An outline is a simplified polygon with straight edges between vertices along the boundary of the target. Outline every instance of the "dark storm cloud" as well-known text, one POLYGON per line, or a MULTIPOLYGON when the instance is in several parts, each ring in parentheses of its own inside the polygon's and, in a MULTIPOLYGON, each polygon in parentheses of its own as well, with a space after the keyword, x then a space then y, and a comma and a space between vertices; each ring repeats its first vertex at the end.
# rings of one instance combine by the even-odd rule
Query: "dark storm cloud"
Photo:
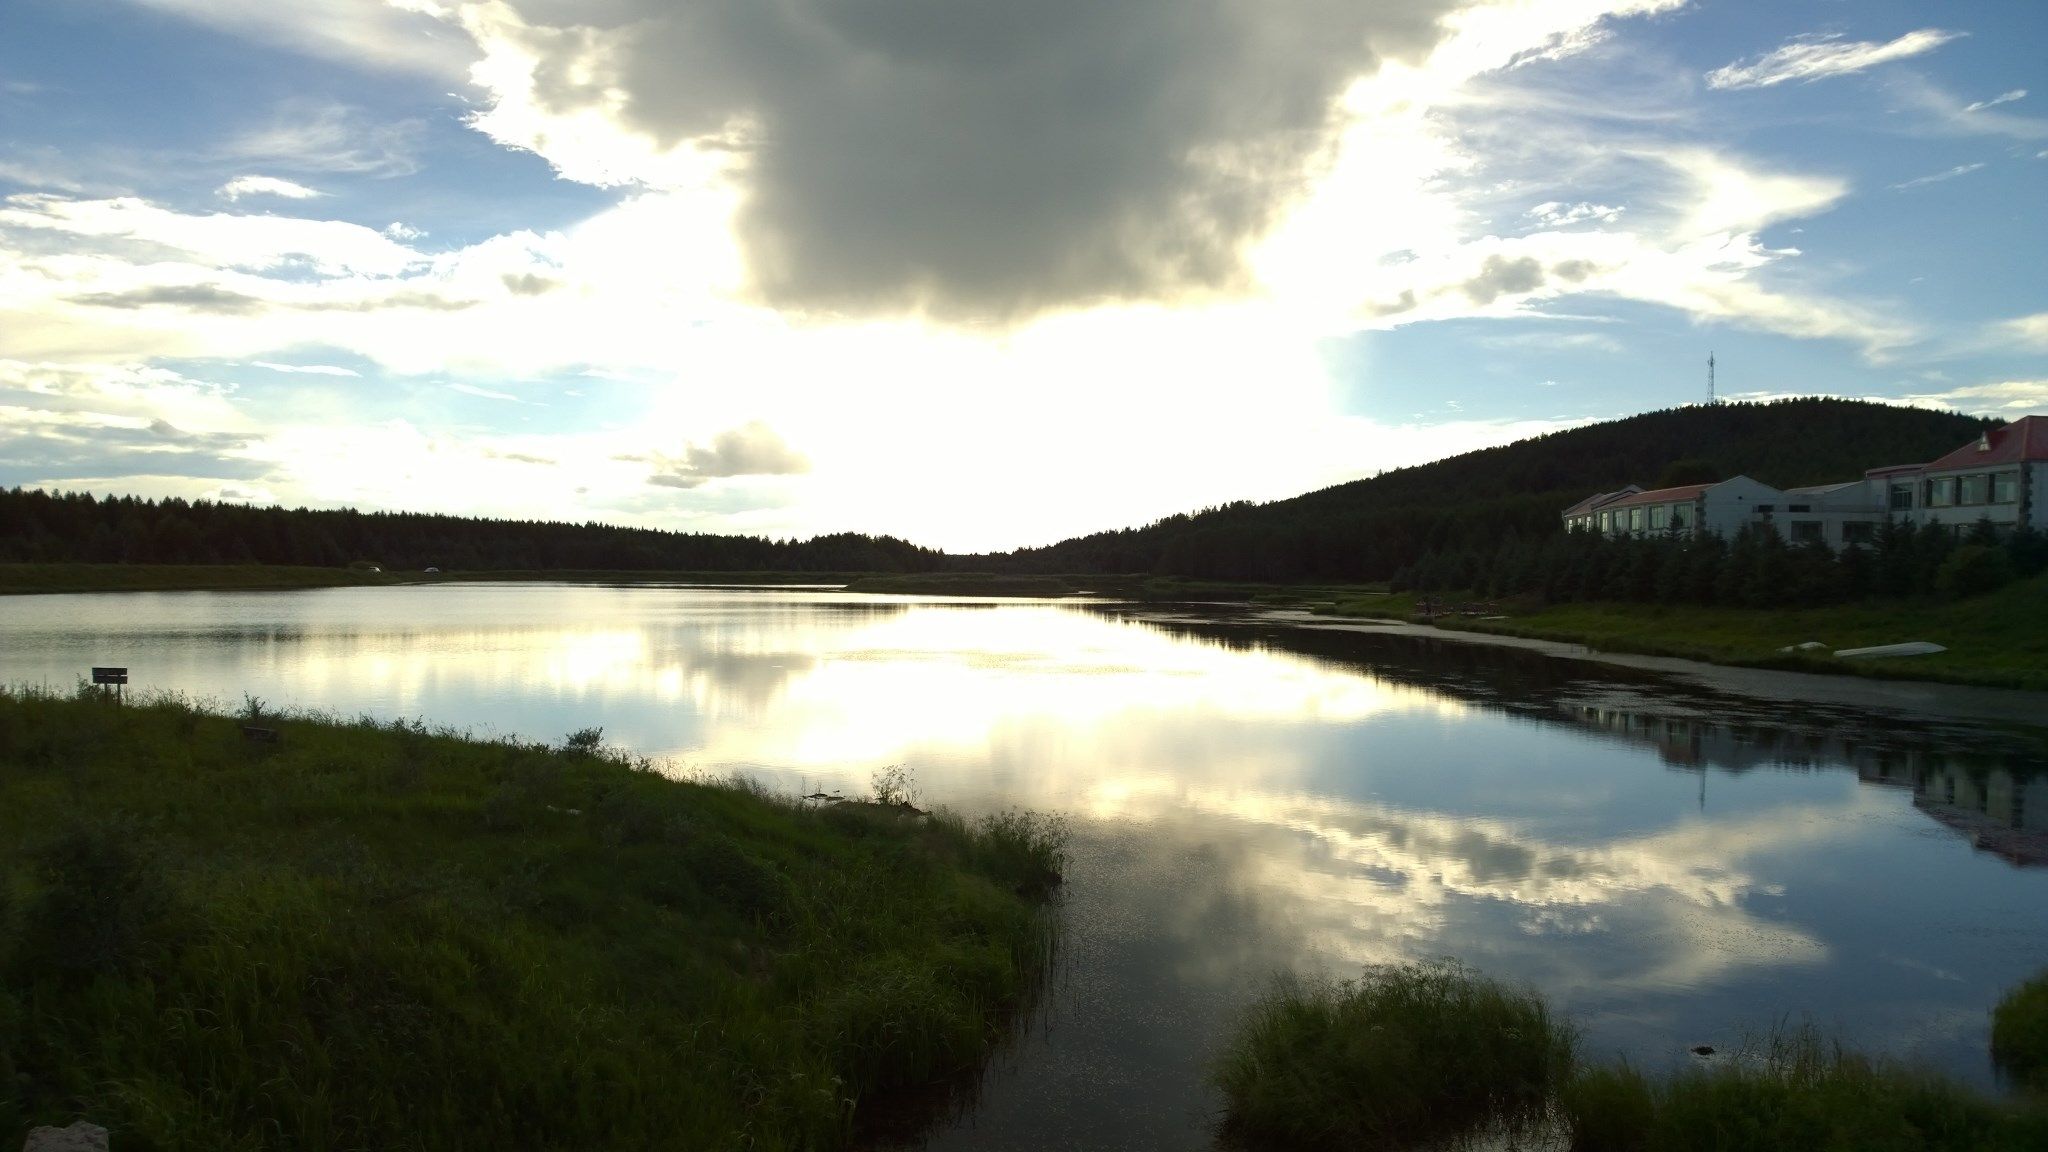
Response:
POLYGON ((1303 186, 1330 140, 1332 100, 1387 56, 1418 57, 1442 36, 1437 22, 1456 0, 597 0, 515 0, 532 29, 521 40, 539 54, 534 93, 543 109, 570 113, 622 92, 625 123, 663 143, 712 140, 743 150, 747 196, 738 225, 756 285, 777 306, 862 313, 917 307, 961 318, 1001 318, 1101 299, 1161 298, 1231 287, 1242 280, 1239 252, 1303 186))
POLYGON ((648 478, 648 483, 657 486, 684 489, 696 488, 711 479, 743 476, 800 474, 810 470, 809 460, 793 449, 773 430, 761 422, 754 422, 717 434, 709 447, 688 446, 680 459, 657 454, 652 458, 656 469, 648 478))

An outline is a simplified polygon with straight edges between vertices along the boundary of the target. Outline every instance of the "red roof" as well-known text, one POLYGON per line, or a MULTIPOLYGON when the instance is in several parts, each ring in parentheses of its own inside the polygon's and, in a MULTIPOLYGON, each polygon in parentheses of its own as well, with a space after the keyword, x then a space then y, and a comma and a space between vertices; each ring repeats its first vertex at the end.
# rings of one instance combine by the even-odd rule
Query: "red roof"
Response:
POLYGON ((1600 506, 1601 510, 1619 507, 1653 504, 1687 502, 1695 500, 1717 484, 1697 484, 1691 485, 1639 492, 1625 496, 1600 506))
POLYGON ((1998 465, 2027 461, 2048 461, 2048 417, 2031 415, 1987 432, 1983 440, 1971 442, 1926 465, 1925 470, 1930 472, 1968 469, 1981 466, 1998 465))
POLYGON ((1567 517, 1579 515, 1604 505, 1620 497, 1641 490, 1633 485, 1611 492, 1597 493, 1582 500, 1565 510, 1563 515, 1567 517))

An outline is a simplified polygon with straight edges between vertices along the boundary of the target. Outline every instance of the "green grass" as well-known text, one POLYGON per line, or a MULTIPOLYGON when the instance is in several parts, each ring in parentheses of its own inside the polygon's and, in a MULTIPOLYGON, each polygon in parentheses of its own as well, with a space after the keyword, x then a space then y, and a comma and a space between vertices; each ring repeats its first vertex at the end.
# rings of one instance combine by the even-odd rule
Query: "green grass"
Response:
POLYGON ((2010 992, 1993 1011, 1992 1059, 2016 1084, 2034 1092, 2048 1094, 2048 969, 2010 992))
MULTIPOLYGON (((1606 651, 1679 657, 1733 665, 2048 690, 2048 574, 1969 599, 1946 601, 1876 601, 1832 607, 1776 610, 1678 605, 1594 603, 1539 606, 1504 601, 1500 609, 1508 619, 1484 620, 1461 616, 1438 617, 1439 627, 1575 643, 1606 651), (1871 646, 1920 639, 1944 645, 1949 651, 1929 656, 1868 660, 1840 660, 1830 654, 1835 649, 1871 646), (1777 651, 1809 640, 1824 643, 1830 651, 1812 654, 1777 651)), ((1416 612, 1413 594, 1341 601, 1332 614, 1409 619, 1416 612)), ((1467 597, 1439 596, 1439 602, 1461 603, 1467 597)))
MULTIPOLYGON (((1575 1059, 1574 1033, 1537 995, 1505 987, 1453 962, 1373 968, 1362 979, 1343 984, 1284 982, 1245 1015, 1214 1068, 1227 1101, 1224 1132, 1238 1146, 1279 1149, 1384 1149, 1465 1146, 1488 1140, 1597 1152, 2012 1152, 2048 1148, 2048 1107, 2039 1102, 1993 1100, 1924 1071, 1848 1052, 1810 1027, 1778 1029, 1759 1041, 1665 1077, 1653 1077, 1626 1064, 1589 1065, 1575 1059)), ((1998 1008, 2024 1051, 2039 1053, 2048 1036, 2036 989, 2048 988, 2048 972, 1998 1008)))
POLYGON ((1360 980, 1337 983, 1289 980, 1252 1008, 1216 1065, 1215 1079, 1228 1101, 1226 1132, 1242 1146, 1309 1150, 1402 1147, 1484 1127, 1526 1128, 1543 1118, 1549 1098, 1571 1069, 1574 1038, 1536 995, 1501 985, 1449 963, 1377 968, 1360 980))
POLYGON ((1808 1026, 1777 1031, 1736 1053, 1715 1057, 1714 1062, 1657 1081, 1626 1065, 1581 1069, 1569 1082, 1559 1101, 1575 1152, 2009 1152, 2048 1147, 2048 1114, 1995 1102, 1934 1075, 1844 1050, 1808 1026))
POLYGON ((254 713, 282 735, 277 745, 246 743, 235 722, 163 697, 123 707, 84 692, 75 701, 36 693, 0 695, 0 1148, 18 1147, 28 1126, 86 1118, 113 1129, 120 1149, 833 1148, 853 1139, 865 1105, 969 1075, 1005 1036, 1043 976, 1054 919, 1044 899, 1064 864, 1060 827, 1018 814, 976 822, 879 803, 808 806, 729 783, 676 781, 603 749, 593 729, 556 748, 471 740, 421 727, 254 713))
POLYGON ((289 589, 388 584, 398 579, 392 574, 333 568, 246 565, 50 564, 0 564, 0 594, 186 590, 289 589))

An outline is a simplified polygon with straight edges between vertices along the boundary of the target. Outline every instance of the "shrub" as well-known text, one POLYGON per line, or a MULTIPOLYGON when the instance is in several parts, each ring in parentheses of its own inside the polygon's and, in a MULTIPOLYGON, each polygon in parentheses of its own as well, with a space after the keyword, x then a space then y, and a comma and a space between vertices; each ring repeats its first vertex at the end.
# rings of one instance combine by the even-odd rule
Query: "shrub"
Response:
POLYGON ((1962 599, 1996 590, 2015 579, 2016 575, 2011 559, 2004 549, 1978 544, 1969 544, 1957 548, 1942 561, 1935 575, 1935 590, 1944 597, 1962 599))
POLYGON ((153 933, 161 927, 172 905, 170 889, 142 831, 131 821, 117 817, 84 822, 45 847, 35 856, 44 886, 26 910, 15 962, 25 978, 48 972, 81 975, 123 967, 139 959, 153 933))
POLYGON ((2048 969, 2002 997, 1993 1014, 1992 1057, 1998 1067, 2020 1085, 2035 1092, 2048 1093, 2048 969))
POLYGON ((1220 1060, 1214 1079, 1228 1100, 1227 1130, 1244 1144, 1309 1150, 1397 1146, 1442 1139, 1495 1126, 1522 1129, 1542 1119, 1551 1095, 1570 1073, 1575 1037, 1536 994, 1504 986, 1448 961, 1375 968, 1358 980, 1341 983, 1286 981, 1251 1009, 1220 1060))

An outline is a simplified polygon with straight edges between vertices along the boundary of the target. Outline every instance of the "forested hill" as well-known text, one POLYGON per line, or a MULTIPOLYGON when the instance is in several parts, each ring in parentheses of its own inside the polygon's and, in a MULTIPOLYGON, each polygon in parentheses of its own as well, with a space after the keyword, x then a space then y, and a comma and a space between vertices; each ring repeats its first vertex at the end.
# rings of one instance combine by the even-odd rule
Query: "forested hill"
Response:
POLYGON ((159 501, 0 489, 0 562, 65 562, 195 564, 250 563, 338 567, 363 561, 394 569, 501 570, 568 570, 750 572, 923 572, 944 567, 944 555, 894 538, 844 534, 792 541, 570 523, 491 520, 422 514, 272 508, 172 499, 159 501))
POLYGON ((1688 483, 1745 474, 1779 487, 1853 478, 1872 466, 1928 461, 1975 437, 1993 422, 1952 414, 1850 401, 1816 399, 1667 410, 1543 436, 1262 505, 1244 503, 1000 556, 952 557, 893 538, 845 534, 793 541, 570 523, 488 520, 426 514, 272 508, 0 489, 0 562, 339 565, 368 561, 391 569, 868 572, 904 573, 963 569, 1056 574, 1144 573, 1262 581, 1387 579, 1428 552, 1491 550, 1512 536, 1539 537, 1559 531, 1558 511, 1589 494, 1633 484, 1688 483))
POLYGON ((1837 399, 1797 399, 1758 404, 1729 404, 1665 410, 1551 434, 1396 471, 1268 504, 1241 503, 1163 520, 1147 527, 1100 533, 994 559, 1015 570, 1054 573, 1155 573, 1207 578, 1273 581, 1386 579, 1427 552, 1494 547, 1510 536, 1534 537, 1558 532, 1560 510, 1589 495, 1634 483, 1647 487, 1720 480, 1740 473, 1779 487, 1855 479, 1870 467, 1928 461, 1966 442, 1997 423, 1956 414, 1837 399))

